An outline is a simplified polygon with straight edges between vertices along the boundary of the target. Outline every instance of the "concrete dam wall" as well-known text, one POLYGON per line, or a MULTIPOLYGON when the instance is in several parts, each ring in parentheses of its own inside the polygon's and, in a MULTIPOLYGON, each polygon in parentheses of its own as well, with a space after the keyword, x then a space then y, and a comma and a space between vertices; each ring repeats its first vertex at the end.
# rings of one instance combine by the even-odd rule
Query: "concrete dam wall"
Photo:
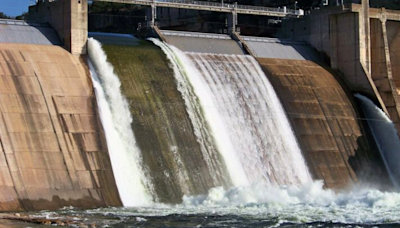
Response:
POLYGON ((169 44, 173 45, 182 50, 188 52, 210 53, 221 54, 244 54, 242 49, 238 45, 229 35, 219 34, 192 33, 188 32, 162 31, 161 32, 163 37, 169 44))
MULTIPOLYGON (((384 185, 390 185, 390 181, 381 159, 366 123, 362 118, 357 105, 349 88, 342 79, 322 63, 316 51, 305 43, 273 39, 250 37, 243 37, 246 47, 254 54, 277 93, 285 109, 307 162, 310 171, 315 179, 323 179, 327 187, 339 189, 360 181, 378 183, 384 185)), ((235 45, 243 51, 236 53, 242 55, 245 50, 232 40, 228 38, 219 38, 220 35, 209 34, 200 38, 201 34, 195 35, 191 33, 162 31, 163 38, 183 51, 190 53, 207 53, 223 54, 224 50, 220 50, 221 47, 235 45), (172 38, 179 35, 179 42, 172 38)), ((231 48, 228 53, 239 49, 231 48)))
POLYGON ((369 49, 361 44, 368 36, 365 31, 349 33, 355 39, 343 40, 339 39, 349 28, 340 27, 337 22, 351 18, 350 29, 356 28, 360 15, 352 12, 334 16, 331 27, 335 33, 330 47, 331 67, 344 70, 336 73, 321 61, 321 55, 305 42, 241 36, 236 33, 229 35, 165 31, 154 30, 165 42, 154 39, 150 41, 139 40, 129 35, 116 36, 104 34, 91 34, 104 45, 99 47, 105 54, 91 53, 91 59, 98 57, 102 60, 94 67, 78 55, 86 53, 86 23, 77 23, 76 17, 85 21, 85 1, 56 1, 37 6, 36 16, 53 26, 60 39, 54 39, 54 31, 50 29, 37 29, 34 24, 15 25, 0 28, 7 34, 0 44, 0 126, 1 158, 0 206, 2 211, 53 209, 71 205, 80 207, 135 206, 127 203, 126 197, 137 198, 144 196, 146 203, 181 203, 184 196, 206 194, 209 189, 220 186, 225 188, 247 186, 261 182, 271 185, 300 185, 315 180, 323 180, 327 188, 340 189, 361 182, 376 184, 382 187, 391 187, 389 177, 367 124, 352 94, 358 88, 376 99, 397 124, 391 113, 397 111, 396 94, 396 62, 389 71, 389 56, 394 59, 398 52, 386 52, 389 45, 393 51, 397 45, 398 24, 371 20, 370 45, 374 57, 369 59, 365 56, 369 49), (116 112, 126 108, 128 113, 123 121, 116 120, 114 124, 125 123, 132 137, 118 140, 132 139, 125 151, 137 153, 138 173, 130 173, 129 169, 121 170, 113 161, 122 155, 111 150, 113 142, 106 136, 110 126, 104 123, 100 102, 120 98, 116 112), (145 195, 133 195, 122 191, 121 185, 133 185, 122 181, 138 174, 142 175, 133 187, 146 189, 145 195), (98 91, 94 92, 90 72, 99 74, 99 83, 104 88, 111 82, 114 90, 100 98, 98 91), (354 55, 349 56, 352 67, 347 68, 343 50, 354 45, 354 55), (11 39, 17 30, 23 33, 33 33, 35 39, 11 39), (52 7, 68 17, 61 25, 54 13, 45 12, 52 7), (103 81, 103 66, 114 81, 103 81), (353 69, 355 73, 342 77, 353 69))
MULTIPOLYGON (((57 208, 67 205, 86 207, 115 206, 122 205, 115 182, 102 127, 99 121, 93 90, 87 72, 81 62, 60 47, 13 44, 2 45, 2 54, 7 68, 2 67, 4 76, 16 79, 6 82, 14 87, 14 91, 7 91, 4 99, 2 140, 5 163, 4 172, 4 210, 23 210, 57 208), (31 79, 29 83, 22 81, 25 77, 31 79), (19 118, 14 114, 10 117, 9 113, 19 113, 19 118), (15 107, 6 105, 16 103, 15 107), (48 144, 50 136, 54 139, 48 144)), ((205 194, 209 188, 220 186, 232 186, 236 180, 229 178, 229 166, 217 151, 212 139, 207 145, 197 138, 196 128, 188 114, 186 104, 176 86, 176 79, 167 59, 156 47, 143 41, 124 38, 117 40, 109 36, 96 35, 97 39, 105 43, 103 47, 121 80, 123 93, 128 98, 133 119, 132 125, 150 181, 154 184, 153 196, 157 202, 179 203, 184 195, 205 194), (203 151, 208 151, 209 159, 203 151)), ((318 64, 304 59, 315 55, 303 45, 306 54, 294 53, 295 48, 286 45, 277 48, 275 42, 269 47, 262 43, 263 48, 278 50, 291 49, 283 59, 259 58, 257 60, 277 92, 313 178, 324 180, 327 187, 338 189, 361 180, 378 180, 387 184, 386 174, 379 156, 374 149, 375 145, 368 139, 368 131, 358 119, 360 117, 351 97, 330 71, 318 64)), ((191 50, 190 59, 205 58, 203 64, 238 64, 235 68, 243 64, 241 58, 232 62, 230 55, 222 54, 206 54, 199 49, 198 54, 191 50)), ((259 169, 245 179, 256 178, 264 169, 261 162, 259 169)), ((226 45, 236 44, 239 51, 243 49, 232 40, 228 40, 226 45)), ((273 182, 280 183, 278 176, 288 174, 278 174, 273 182)), ((258 49, 254 44, 249 44, 251 48, 258 49)), ((301 177, 302 182, 308 178, 301 177)), ((236 56, 244 56, 243 52, 236 56)))
MULTIPOLYGON (((220 174, 226 172, 223 164, 209 165, 205 154, 196 138, 194 129, 185 107, 185 103, 178 89, 169 61, 161 50, 147 41, 139 40, 133 37, 127 38, 118 34, 113 35, 90 33, 91 36, 103 43, 103 48, 107 55, 108 60, 115 68, 115 72, 122 84, 121 89, 122 93, 127 99, 130 105, 130 111, 133 119, 132 128, 143 158, 144 169, 148 170, 148 178, 154 187, 154 196, 159 202, 176 203, 181 202, 183 195, 196 195, 206 193, 210 188, 218 186, 230 186, 230 180, 220 174)), ((213 162, 218 163, 218 158, 212 157, 213 162)))
POLYGON ((351 183, 356 183, 360 181, 383 184, 389 183, 382 161, 369 134, 366 123, 360 120, 362 117, 356 107, 352 95, 337 79, 332 72, 320 65, 308 60, 285 60, 258 58, 260 63, 272 82, 283 103, 308 163, 310 169, 317 179, 323 179, 327 188, 342 188, 347 186, 351 183))
POLYGON ((23 21, 11 20, 0 20, 0 43, 23 43, 28 44, 51 45, 62 45, 54 29, 50 27, 50 26, 46 24, 32 23, 27 23, 23 21))
MULTIPOLYGON (((349 88, 335 73, 324 66, 315 50, 303 42, 288 41, 276 39, 249 37, 244 36, 245 45, 256 58, 274 87, 285 109, 307 162, 314 179, 322 179, 327 187, 338 189, 360 181, 375 182, 385 185, 390 183, 382 161, 367 127, 366 122, 359 120, 363 117, 359 112, 349 88)), ((179 47, 185 51, 191 52, 192 48, 179 47)), ((210 41, 204 43, 208 44, 214 42, 210 41)), ((193 39, 184 37, 180 39, 193 39)))
MULTIPOLYGON (((98 119, 97 107, 90 79, 85 64, 61 47, 48 45, 0 43, 0 75, 1 79, 0 92, 1 113, 0 128, 1 147, 0 151, 1 169, 0 206, 3 211, 55 209, 69 205, 81 207, 102 207, 112 205, 117 206, 121 204, 110 163, 102 127, 98 119)), ((31 42, 38 42, 35 37, 31 42)), ((8 36, 14 34, 6 32, 8 36)))
POLYGON ((350 4, 337 7, 329 8, 313 12, 309 15, 299 20, 286 20, 283 27, 283 31, 280 36, 290 39, 303 41, 308 43, 325 56, 332 69, 342 73, 344 79, 352 91, 363 93, 375 100, 386 113, 395 123, 398 130, 400 129, 399 120, 399 108, 400 100, 398 94, 397 84, 398 66, 396 59, 399 48, 396 44, 399 32, 399 11, 390 10, 384 9, 370 8, 357 4, 350 4))

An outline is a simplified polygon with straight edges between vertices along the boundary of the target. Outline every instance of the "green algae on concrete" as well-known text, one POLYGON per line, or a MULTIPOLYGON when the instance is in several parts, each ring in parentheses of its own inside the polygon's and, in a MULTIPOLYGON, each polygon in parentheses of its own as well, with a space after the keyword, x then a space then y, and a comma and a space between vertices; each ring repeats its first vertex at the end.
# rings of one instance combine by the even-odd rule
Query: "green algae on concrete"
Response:
POLYGON ((229 181, 220 176, 218 183, 214 183, 212 175, 224 172, 222 167, 208 167, 205 161, 199 144, 197 140, 183 99, 177 88, 173 72, 165 55, 159 48, 147 41, 141 41, 136 45, 131 46, 123 45, 107 44, 103 46, 109 61, 114 67, 114 71, 119 77, 122 83, 121 90, 129 102, 131 114, 133 118, 132 127, 139 147, 141 151, 146 170, 154 185, 155 194, 160 202, 177 203, 181 201, 183 195, 194 195, 206 193, 208 189, 217 186, 229 186, 229 181))

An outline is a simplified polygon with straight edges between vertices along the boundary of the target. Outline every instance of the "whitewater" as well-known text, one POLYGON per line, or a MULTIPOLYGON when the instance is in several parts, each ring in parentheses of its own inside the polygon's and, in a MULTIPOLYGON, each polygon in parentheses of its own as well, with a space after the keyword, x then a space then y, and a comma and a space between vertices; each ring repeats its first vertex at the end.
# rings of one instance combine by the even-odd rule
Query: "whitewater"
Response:
POLYGON ((136 143, 135 137, 131 127, 132 118, 127 101, 123 96, 120 89, 121 83, 118 78, 114 73, 113 68, 107 61, 107 58, 98 41, 92 38, 88 38, 88 47, 90 60, 89 65, 98 104, 100 117, 105 133, 111 162, 119 193, 124 206, 128 207, 148 205, 152 203, 153 199, 151 194, 152 190, 152 185, 148 182, 144 171, 142 167, 140 151, 136 143))
MULTIPOLYGON (((197 130, 196 135, 203 144, 204 153, 213 153, 218 150, 226 164, 234 185, 230 188, 224 187, 216 187, 209 190, 207 194, 194 196, 185 195, 180 205, 172 205, 153 203, 151 184, 146 181, 146 173, 141 164, 140 151, 136 145, 134 134, 130 126, 131 119, 127 103, 120 91, 120 83, 98 42, 91 38, 89 42, 90 70, 95 90, 101 119, 106 135, 111 160, 118 188, 125 208, 103 208, 88 210, 81 210, 74 208, 67 208, 54 212, 40 212, 35 216, 55 217, 76 216, 90 223, 96 223, 100 227, 240 227, 400 227, 400 192, 384 192, 366 185, 355 186, 337 192, 323 188, 323 181, 312 181, 304 162, 298 155, 292 154, 296 166, 300 168, 300 173, 295 173, 300 180, 288 185, 272 184, 269 179, 254 181, 249 178, 241 158, 230 152, 236 147, 228 135, 232 130, 224 124, 224 118, 216 107, 222 107, 212 95, 215 91, 208 87, 201 75, 218 67, 209 62, 204 55, 185 54, 156 40, 152 40, 162 48, 172 63, 179 90, 185 98, 188 111, 197 130), (204 69, 196 70, 196 65, 202 65, 204 69), (212 144, 216 144, 216 148, 212 149, 212 144), (127 172, 135 175, 126 175, 127 172)), ((392 122, 373 102, 362 96, 355 95, 361 100, 361 104, 391 176, 394 183, 397 179, 397 152, 398 138, 394 138, 397 133, 392 122), (385 140, 392 141, 387 144, 385 140), (386 149, 383 145, 389 145, 386 149)), ((238 59, 242 61, 247 61, 254 65, 253 59, 238 59)), ((208 80, 212 80, 213 75, 208 75, 208 80)), ((242 72, 248 71, 236 68, 242 72)), ((220 63, 223 67, 225 62, 220 63)))
POLYGON ((384 192, 364 186, 355 187, 336 193, 332 190, 324 189, 321 180, 298 186, 291 186, 281 187, 260 183, 245 187, 236 187, 226 190, 221 187, 210 189, 208 194, 199 196, 185 196, 182 204, 176 205, 154 204, 150 207, 118 208, 103 208, 88 210, 81 210, 74 208, 66 208, 57 212, 42 212, 35 215, 53 218, 57 218, 74 215, 91 222, 102 221, 98 224, 108 227, 161 227, 210 227, 347 227, 400 227, 400 193, 384 192))
POLYGON ((311 177, 291 127, 278 98, 272 86, 259 65, 253 57, 241 55, 220 55, 193 53, 184 53, 175 47, 162 42, 156 39, 149 39, 162 49, 171 63, 178 86, 186 103, 187 109, 196 129, 205 129, 206 135, 197 134, 200 142, 204 142, 206 138, 212 138, 218 149, 216 153, 220 153, 226 166, 234 186, 243 186, 262 181, 273 185, 292 184, 299 184, 311 181, 311 177), (204 117, 205 121, 198 121, 204 117))

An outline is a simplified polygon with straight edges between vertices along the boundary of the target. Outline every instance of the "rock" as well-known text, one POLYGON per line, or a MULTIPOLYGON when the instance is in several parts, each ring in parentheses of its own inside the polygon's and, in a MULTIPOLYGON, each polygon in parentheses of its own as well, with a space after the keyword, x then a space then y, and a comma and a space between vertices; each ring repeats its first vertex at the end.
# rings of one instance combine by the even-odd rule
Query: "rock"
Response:
POLYGON ((45 220, 47 221, 43 221, 42 224, 46 225, 50 225, 53 223, 49 220, 45 220))
POLYGON ((88 226, 83 223, 80 223, 79 226, 79 228, 88 228, 88 226))
POLYGON ((62 221, 56 221, 56 224, 59 226, 65 226, 65 223, 62 221))

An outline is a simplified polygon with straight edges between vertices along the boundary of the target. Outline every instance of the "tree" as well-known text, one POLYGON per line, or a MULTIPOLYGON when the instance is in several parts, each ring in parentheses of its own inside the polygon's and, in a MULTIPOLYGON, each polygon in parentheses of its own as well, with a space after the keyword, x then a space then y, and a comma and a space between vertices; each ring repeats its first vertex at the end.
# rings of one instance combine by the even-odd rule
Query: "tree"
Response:
POLYGON ((24 12, 24 13, 16 17, 17 20, 27 20, 28 16, 28 12, 24 12))
POLYGON ((11 18, 2 12, 0 12, 0 18, 6 19, 10 19, 11 18))

